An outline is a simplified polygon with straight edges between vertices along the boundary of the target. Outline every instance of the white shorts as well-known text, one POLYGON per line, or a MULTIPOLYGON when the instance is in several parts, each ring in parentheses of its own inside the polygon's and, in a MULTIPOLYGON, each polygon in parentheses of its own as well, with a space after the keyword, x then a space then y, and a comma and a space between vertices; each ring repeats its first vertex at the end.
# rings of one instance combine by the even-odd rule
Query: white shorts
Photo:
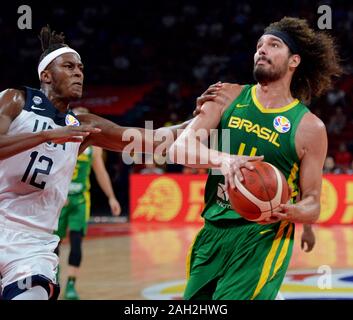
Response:
POLYGON ((43 275, 56 284, 56 272, 58 264, 58 257, 54 252, 60 240, 58 236, 39 230, 23 229, 20 225, 16 228, 16 224, 4 223, 4 220, 0 219, 0 271, 2 286, 3 290, 8 285, 17 281, 21 285, 25 285, 28 278, 34 275, 43 275))

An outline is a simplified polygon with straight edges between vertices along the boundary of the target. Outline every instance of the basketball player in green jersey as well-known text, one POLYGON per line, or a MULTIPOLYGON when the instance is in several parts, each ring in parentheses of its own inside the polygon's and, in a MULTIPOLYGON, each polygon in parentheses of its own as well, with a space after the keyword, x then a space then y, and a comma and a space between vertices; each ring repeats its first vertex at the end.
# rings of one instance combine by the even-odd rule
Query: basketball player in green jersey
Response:
MULTIPOLYGON (((197 98, 196 103, 196 108, 194 112, 194 116, 201 112, 201 108, 204 103, 208 101, 212 101, 215 98, 222 87, 222 83, 218 81, 218 83, 211 85, 202 95, 197 98)), ((314 247, 316 242, 316 238, 311 224, 304 224, 303 227, 303 231, 301 237, 301 243, 300 245, 302 250, 306 252, 310 252, 312 251, 314 247)))
MULTIPOLYGON (((109 175, 105 167, 101 148, 93 146, 89 146, 84 152, 79 155, 70 185, 68 198, 65 206, 62 210, 59 220, 58 229, 56 233, 62 241, 66 237, 67 229, 69 230, 70 244, 70 251, 68 261, 69 266, 68 273, 68 278, 64 294, 64 298, 68 300, 78 300, 79 296, 75 287, 76 279, 78 276, 82 258, 82 240, 87 231, 87 223, 90 213, 90 176, 92 167, 98 183, 108 199, 111 211, 114 216, 118 216, 121 212, 121 208, 119 203, 115 196, 109 175)), ((88 109, 80 107, 72 109, 76 115, 89 113, 88 109)), ((59 246, 56 251, 59 255, 59 246)))
POLYGON ((329 35, 312 30, 305 20, 287 17, 268 26, 258 41, 254 58, 254 75, 257 85, 223 84, 213 101, 206 102, 202 107, 202 112, 193 120, 170 148, 170 157, 176 162, 192 167, 211 167, 205 190, 205 207, 202 214, 206 224, 196 237, 188 258, 188 281, 184 295, 185 299, 275 299, 288 266, 292 250, 294 234, 294 223, 312 224, 318 219, 320 212, 320 200, 323 165, 327 150, 327 137, 324 124, 306 106, 312 97, 319 96, 331 86, 333 76, 341 75, 337 52, 332 39, 329 35), (251 162, 257 155, 279 168, 286 177, 292 190, 291 203, 283 204, 265 221, 260 224, 245 220, 229 206, 227 187, 235 187, 234 179, 244 180, 240 168, 253 169, 251 162), (201 143, 199 129, 208 132, 218 128, 218 149, 212 149, 201 143))

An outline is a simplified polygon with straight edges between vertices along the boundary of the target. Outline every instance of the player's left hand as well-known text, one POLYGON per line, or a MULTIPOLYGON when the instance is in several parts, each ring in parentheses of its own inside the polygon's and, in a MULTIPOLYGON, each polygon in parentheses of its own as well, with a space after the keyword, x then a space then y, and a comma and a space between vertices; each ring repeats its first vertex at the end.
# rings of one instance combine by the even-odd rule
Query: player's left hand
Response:
POLYGON ((298 220, 300 216, 299 210, 297 205, 288 203, 289 204, 280 204, 280 205, 277 209, 272 212, 271 216, 262 221, 258 222, 260 224, 270 224, 285 220, 292 222, 299 222, 298 220))
POLYGON ((261 221, 258 221, 257 223, 262 225, 266 225, 276 223, 280 221, 281 221, 281 219, 277 217, 271 216, 261 221))
POLYGON ((113 216, 119 216, 121 213, 121 207, 119 203, 116 198, 110 198, 109 201, 109 203, 113 216))
POLYGON ((289 204, 280 204, 279 209, 279 210, 272 213, 272 217, 280 218, 278 219, 280 220, 286 220, 292 222, 300 222, 298 221, 301 215, 298 208, 298 206, 299 205, 287 203, 289 204))
POLYGON ((301 238, 301 249, 306 252, 310 252, 314 248, 316 240, 315 237, 315 235, 311 227, 309 228, 308 228, 304 226, 303 232, 301 238), (306 249, 305 247, 306 244, 306 249))

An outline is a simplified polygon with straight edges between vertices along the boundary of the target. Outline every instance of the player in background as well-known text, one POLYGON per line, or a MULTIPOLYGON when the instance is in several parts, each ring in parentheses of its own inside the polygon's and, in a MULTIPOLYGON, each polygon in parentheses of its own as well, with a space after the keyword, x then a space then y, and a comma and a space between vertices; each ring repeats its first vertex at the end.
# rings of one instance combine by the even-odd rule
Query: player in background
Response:
MULTIPOLYGON (((90 214, 91 201, 90 186, 90 178, 91 168, 93 169, 99 186, 107 197, 111 211, 114 216, 120 215, 121 211, 121 207, 115 195, 110 178, 105 166, 103 158, 103 152, 101 148, 93 146, 89 146, 84 152, 79 155, 69 189, 69 194, 65 205, 61 212, 59 220, 58 229, 56 233, 60 238, 60 242, 55 252, 59 255, 59 249, 61 241, 65 238, 68 228, 70 243, 70 251, 68 259, 68 277, 64 293, 64 298, 68 300, 78 300, 79 298, 75 285, 78 277, 82 260, 82 241, 87 232, 87 226, 90 214)), ((81 107, 77 107, 73 109, 75 115, 90 113, 88 109, 81 107)))
POLYGON ((320 200, 323 165, 327 150, 327 138, 325 126, 306 106, 314 96, 319 96, 331 87, 332 77, 341 75, 337 52, 332 37, 322 32, 317 32, 309 27, 306 20, 285 17, 267 27, 258 41, 254 58, 254 70, 255 85, 223 84, 214 101, 203 104, 201 112, 190 124, 170 149, 170 156, 175 162, 192 167, 204 167, 216 169, 210 172, 205 189, 205 207, 202 215, 205 220, 205 225, 196 238, 188 257, 188 281, 184 295, 184 299, 275 299, 284 277, 291 257, 294 234, 294 223, 312 224, 318 219, 320 212, 320 200), (291 203, 281 205, 279 210, 261 224, 248 221, 232 210, 225 193, 227 186, 235 187, 234 179, 243 180, 240 167, 253 168, 246 154, 263 156, 264 160, 278 167, 285 176, 292 190, 291 203), (215 128, 219 129, 218 140, 218 150, 211 149, 201 143, 197 133, 199 129, 210 131, 215 128), (222 129, 229 131, 229 140, 222 140, 222 129), (187 148, 188 144, 196 147, 187 148), (295 203, 298 195, 299 201, 295 203))

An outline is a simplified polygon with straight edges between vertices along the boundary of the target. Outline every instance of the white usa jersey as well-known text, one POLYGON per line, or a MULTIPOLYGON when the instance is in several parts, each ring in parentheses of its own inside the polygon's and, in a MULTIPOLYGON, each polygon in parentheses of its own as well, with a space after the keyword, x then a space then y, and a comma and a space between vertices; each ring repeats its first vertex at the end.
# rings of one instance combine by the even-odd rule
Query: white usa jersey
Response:
MULTIPOLYGON (((39 229, 49 232, 57 229, 60 212, 66 200, 69 186, 78 155, 79 143, 56 144, 48 142, 44 143, 6 159, 0 161, 0 219, 30 228, 39 229)), ((7 134, 12 135, 49 130, 70 125, 80 125, 72 112, 62 113, 52 104, 42 92, 36 89, 26 88, 26 101, 23 110, 12 123, 7 134)))

